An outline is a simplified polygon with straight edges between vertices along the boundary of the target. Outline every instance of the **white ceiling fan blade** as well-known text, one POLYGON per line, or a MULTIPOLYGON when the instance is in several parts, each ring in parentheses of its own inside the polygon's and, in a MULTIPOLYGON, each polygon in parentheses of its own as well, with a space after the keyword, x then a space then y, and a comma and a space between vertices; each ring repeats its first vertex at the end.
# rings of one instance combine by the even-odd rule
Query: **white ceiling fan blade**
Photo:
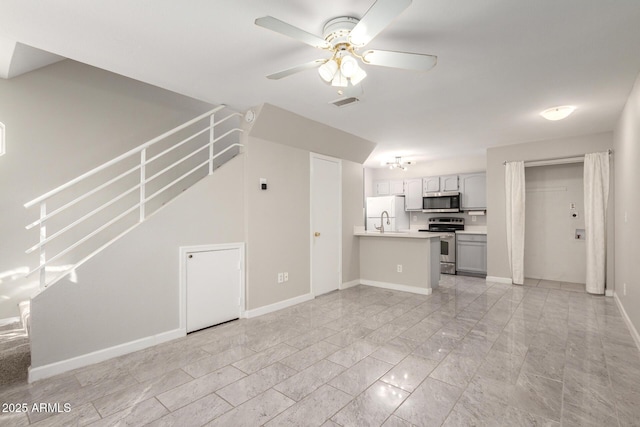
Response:
POLYGON ((370 8, 350 33, 349 38, 350 43, 357 47, 361 47, 367 44, 396 18, 401 13, 412 3, 412 0, 377 0, 370 8))
POLYGON ((267 76, 268 79, 277 80, 299 72, 318 67, 327 61, 326 59, 319 59, 313 61, 290 68, 267 76))
POLYGON ((317 48, 324 49, 330 48, 330 44, 328 42, 321 38, 280 20, 270 16, 255 19, 255 24, 265 28, 292 38, 317 48))
POLYGON ((362 53, 363 61, 368 64, 396 68, 421 71, 427 71, 434 67, 437 63, 437 56, 421 54, 390 51, 374 50, 369 50, 362 53))

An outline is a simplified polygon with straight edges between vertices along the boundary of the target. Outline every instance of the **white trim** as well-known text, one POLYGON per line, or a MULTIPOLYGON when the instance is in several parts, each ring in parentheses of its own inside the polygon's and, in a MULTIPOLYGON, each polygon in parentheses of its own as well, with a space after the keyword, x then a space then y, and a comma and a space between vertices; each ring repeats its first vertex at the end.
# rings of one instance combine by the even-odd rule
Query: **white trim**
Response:
POLYGON ((616 292, 614 292, 613 296, 616 303, 621 312, 623 318, 635 342, 637 348, 640 350, 640 335, 629 317, 616 292))
POLYGON ((313 290, 313 238, 314 234, 313 219, 313 159, 320 159, 338 164, 338 178, 339 182, 338 197, 338 208, 340 214, 338 220, 338 274, 337 272, 338 281, 336 284, 336 289, 341 290, 340 278, 342 277, 342 264, 343 260, 342 253, 342 212, 343 208, 342 203, 342 161, 341 159, 312 152, 310 152, 309 162, 310 168, 309 194, 310 220, 309 224, 310 236, 310 267, 309 271, 310 275, 310 293, 317 297, 317 293, 313 290))
POLYGON ((21 317, 17 316, 18 317, 12 317, 0 319, 0 327, 8 325, 15 323, 17 323, 21 321, 21 317))
POLYGON ((5 126, 1 121, 0 124, 0 156, 4 155, 6 151, 5 138, 5 126))
POLYGON ((311 300, 315 298, 312 293, 308 293, 303 295, 286 300, 281 301, 254 309, 250 310, 246 310, 244 313, 244 317, 251 318, 259 316, 273 312, 311 300))
POLYGON ((339 289, 342 290, 343 290, 356 286, 360 284, 360 279, 356 279, 348 282, 343 282, 341 285, 339 289))
POLYGON ((186 331, 187 325, 187 309, 186 305, 187 299, 187 277, 186 260, 189 253, 235 249, 239 250, 240 260, 240 304, 239 317, 244 317, 246 304, 245 291, 245 244, 242 242, 235 243, 215 244, 204 245, 186 246, 179 247, 179 328, 186 331))
POLYGON ((421 288, 407 285, 384 282, 375 281, 363 279, 360 279, 359 283, 364 285, 394 290, 412 293, 423 295, 432 295, 432 288, 421 288))
POLYGON ((511 278, 504 277, 490 276, 486 276, 486 281, 488 282, 503 283, 507 284, 511 284, 513 283, 511 278))
POLYGON ((173 330, 150 336, 96 351, 64 360, 33 368, 29 366, 28 373, 28 382, 30 383, 69 371, 75 369, 104 361, 119 356, 137 351, 179 338, 183 337, 187 334, 183 328, 173 330))

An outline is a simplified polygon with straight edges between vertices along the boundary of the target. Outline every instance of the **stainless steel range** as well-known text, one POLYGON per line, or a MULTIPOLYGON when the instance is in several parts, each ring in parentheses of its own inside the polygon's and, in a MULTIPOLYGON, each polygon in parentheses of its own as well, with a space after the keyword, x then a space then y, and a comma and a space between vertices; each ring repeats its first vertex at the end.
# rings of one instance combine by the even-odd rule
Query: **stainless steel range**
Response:
POLYGON ((464 218, 452 217, 436 217, 428 219, 428 229, 421 229, 420 232, 432 232, 445 233, 441 238, 441 247, 440 262, 442 274, 456 274, 456 246, 455 231, 460 231, 464 230, 464 218))

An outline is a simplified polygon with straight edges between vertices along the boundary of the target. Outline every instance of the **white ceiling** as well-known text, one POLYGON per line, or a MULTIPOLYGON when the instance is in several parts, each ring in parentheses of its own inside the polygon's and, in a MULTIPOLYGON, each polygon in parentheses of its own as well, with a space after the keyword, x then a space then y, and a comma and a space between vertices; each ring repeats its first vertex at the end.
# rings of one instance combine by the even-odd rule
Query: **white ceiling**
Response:
POLYGON ((337 16, 362 17, 374 0, 216 0, 168 1, 4 0, 0 6, 0 36, 215 104, 224 103, 240 111, 267 102, 379 143, 366 165, 373 166, 398 154, 416 161, 482 153, 487 147, 594 133, 613 129, 640 68, 640 0, 417 0, 367 47, 438 55, 438 65, 427 74, 369 66, 360 103, 340 109, 327 103, 337 98, 335 90, 323 83, 314 69, 274 82, 263 76, 318 58, 327 57, 327 53, 252 24, 257 17, 271 15, 320 36, 325 22, 337 16), (548 122, 537 115, 542 109, 563 104, 573 104, 579 109, 566 121, 548 122))

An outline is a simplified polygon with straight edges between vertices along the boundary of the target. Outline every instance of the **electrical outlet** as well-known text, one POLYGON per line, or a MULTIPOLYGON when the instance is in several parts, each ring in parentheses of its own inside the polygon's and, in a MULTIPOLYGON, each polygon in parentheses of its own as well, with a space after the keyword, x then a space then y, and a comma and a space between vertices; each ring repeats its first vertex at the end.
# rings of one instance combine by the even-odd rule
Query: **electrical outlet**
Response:
POLYGON ((623 283, 623 295, 626 296, 627 294, 627 287, 626 283, 623 283))
POLYGON ((398 273, 402 273, 403 269, 403 266, 400 264, 398 264, 397 267, 397 271, 398 273))
POLYGON ((283 274, 284 282, 287 282, 289 279, 288 272, 284 272, 283 274))
POLYGON ((278 283, 283 283, 284 281, 284 277, 283 273, 278 273, 277 277, 278 283))
POLYGON ((477 220, 477 216, 473 215, 472 216, 472 222, 476 222, 477 220))

